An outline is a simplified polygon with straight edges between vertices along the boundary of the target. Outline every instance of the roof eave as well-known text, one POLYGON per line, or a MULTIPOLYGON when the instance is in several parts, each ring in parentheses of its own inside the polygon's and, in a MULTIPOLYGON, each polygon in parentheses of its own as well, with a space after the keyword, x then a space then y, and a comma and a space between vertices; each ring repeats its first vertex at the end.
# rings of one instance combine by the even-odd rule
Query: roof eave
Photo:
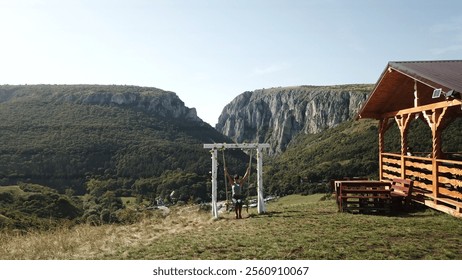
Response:
POLYGON ((383 71, 376 83, 373 89, 369 95, 366 101, 362 107, 358 112, 357 117, 356 115, 356 120, 361 119, 367 118, 376 119, 376 114, 366 113, 365 114, 364 110, 368 105, 372 97, 383 80, 383 79, 386 74, 390 69, 390 65, 388 63, 387 66, 383 71), (372 117, 367 117, 370 116, 372 117))

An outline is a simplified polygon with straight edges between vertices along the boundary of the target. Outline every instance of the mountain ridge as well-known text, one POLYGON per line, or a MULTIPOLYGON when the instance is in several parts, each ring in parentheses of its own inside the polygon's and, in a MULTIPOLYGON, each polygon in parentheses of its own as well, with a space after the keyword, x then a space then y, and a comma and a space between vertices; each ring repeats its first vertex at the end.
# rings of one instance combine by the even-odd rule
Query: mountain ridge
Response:
POLYGON ((335 126, 354 117, 374 86, 369 84, 353 84, 351 85, 319 86, 302 86, 278 87, 267 89, 259 89, 252 91, 247 91, 239 95, 224 107, 215 129, 237 142, 270 142, 272 155, 281 154, 294 137, 299 133, 314 134, 335 126))
MULTIPOLYGON (((107 180, 114 178, 127 178, 126 182, 118 186, 130 192, 131 185, 141 178, 160 178, 169 170, 185 174, 197 174, 194 182, 200 182, 202 191, 201 197, 206 198, 206 181, 202 177, 208 173, 210 162, 208 153, 203 148, 201 144, 211 142, 231 142, 228 138, 219 133, 212 127, 198 118, 194 109, 187 108, 175 93, 153 88, 131 86, 77 85, 34 85, 18 86, 2 85, 0 89, 0 157, 0 184, 6 185, 21 182, 37 183, 55 187, 61 190, 71 187, 84 194, 85 183, 92 178, 107 180)), ((154 185, 150 191, 157 195, 163 196, 172 191, 173 185, 158 191, 154 185)))
POLYGON ((133 106, 154 113, 162 117, 185 118, 189 120, 200 122, 202 121, 197 115, 196 108, 189 108, 185 106, 183 101, 173 92, 167 91, 152 87, 126 86, 116 85, 87 85, 83 84, 75 85, 55 85, 40 84, 36 85, 4 85, 0 87, 0 103, 7 102, 31 101, 54 102, 65 102, 79 104, 133 106))

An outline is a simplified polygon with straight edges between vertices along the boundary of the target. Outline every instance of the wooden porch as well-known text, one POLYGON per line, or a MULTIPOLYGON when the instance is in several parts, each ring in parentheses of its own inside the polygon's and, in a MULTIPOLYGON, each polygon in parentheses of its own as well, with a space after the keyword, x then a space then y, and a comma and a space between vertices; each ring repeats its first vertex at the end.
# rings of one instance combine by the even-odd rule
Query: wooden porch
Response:
POLYGON ((391 181, 395 178, 408 179, 413 181, 412 200, 457 217, 462 217, 462 153, 447 153, 442 150, 442 136, 445 129, 455 120, 462 117, 462 60, 452 61, 432 61, 390 62, 384 70, 371 94, 358 115, 358 119, 367 118, 379 120, 378 142, 379 146, 379 176, 381 181, 391 181), (415 121, 421 121, 427 124, 431 132, 431 151, 424 153, 413 153, 408 150, 408 133, 410 124, 415 121), (399 130, 400 144, 400 151, 397 153, 385 152, 385 134, 392 124, 396 124, 399 130))

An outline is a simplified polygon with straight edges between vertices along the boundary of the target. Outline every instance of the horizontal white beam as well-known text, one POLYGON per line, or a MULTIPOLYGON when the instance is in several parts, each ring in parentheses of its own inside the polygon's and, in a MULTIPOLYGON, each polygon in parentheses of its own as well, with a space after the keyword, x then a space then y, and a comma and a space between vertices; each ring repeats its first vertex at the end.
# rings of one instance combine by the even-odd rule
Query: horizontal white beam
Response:
POLYGON ((224 148, 231 149, 247 149, 266 148, 270 148, 270 144, 266 143, 245 143, 239 144, 229 143, 231 144, 225 143, 215 143, 213 144, 204 144, 203 148, 210 149, 220 149, 224 148))

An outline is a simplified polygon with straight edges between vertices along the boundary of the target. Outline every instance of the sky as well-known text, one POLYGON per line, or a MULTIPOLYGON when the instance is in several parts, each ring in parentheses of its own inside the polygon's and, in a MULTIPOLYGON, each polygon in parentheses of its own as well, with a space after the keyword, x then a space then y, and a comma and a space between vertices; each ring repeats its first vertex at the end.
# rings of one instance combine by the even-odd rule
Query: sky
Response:
POLYGON ((0 84, 106 84, 148 86, 175 92, 187 107, 196 108, 199 117, 214 127, 223 108, 242 92, 265 88, 306 85, 333 85, 376 82, 389 61, 433 60, 462 59, 462 0, 221 0, 0 0, 0 84))

